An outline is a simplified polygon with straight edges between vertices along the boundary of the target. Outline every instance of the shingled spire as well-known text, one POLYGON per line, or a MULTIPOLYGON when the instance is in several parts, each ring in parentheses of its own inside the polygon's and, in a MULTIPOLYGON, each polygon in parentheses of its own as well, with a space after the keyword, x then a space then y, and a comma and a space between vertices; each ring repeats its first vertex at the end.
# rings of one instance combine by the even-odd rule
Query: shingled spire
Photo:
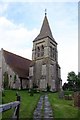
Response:
POLYGON ((37 41, 43 38, 49 37, 50 38, 54 41, 55 41, 52 34, 48 21, 46 14, 45 12, 45 15, 41 29, 39 35, 33 40, 36 41, 37 41))

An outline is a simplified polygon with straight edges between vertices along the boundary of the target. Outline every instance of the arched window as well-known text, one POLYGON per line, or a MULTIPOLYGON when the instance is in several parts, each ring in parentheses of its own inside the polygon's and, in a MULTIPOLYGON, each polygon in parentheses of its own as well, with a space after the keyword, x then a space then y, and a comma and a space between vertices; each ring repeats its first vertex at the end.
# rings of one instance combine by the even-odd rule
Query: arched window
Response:
POLYGON ((41 56, 45 55, 44 54, 44 46, 42 44, 41 49, 41 56))
POLYGON ((40 49, 41 48, 37 47, 37 57, 40 57, 40 49))

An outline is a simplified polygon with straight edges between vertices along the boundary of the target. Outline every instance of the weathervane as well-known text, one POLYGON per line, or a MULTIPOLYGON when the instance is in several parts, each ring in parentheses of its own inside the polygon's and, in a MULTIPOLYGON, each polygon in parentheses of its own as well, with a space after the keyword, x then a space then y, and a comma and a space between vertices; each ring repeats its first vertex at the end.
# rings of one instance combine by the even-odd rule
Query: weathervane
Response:
POLYGON ((47 9, 45 9, 45 17, 47 14, 47 9))

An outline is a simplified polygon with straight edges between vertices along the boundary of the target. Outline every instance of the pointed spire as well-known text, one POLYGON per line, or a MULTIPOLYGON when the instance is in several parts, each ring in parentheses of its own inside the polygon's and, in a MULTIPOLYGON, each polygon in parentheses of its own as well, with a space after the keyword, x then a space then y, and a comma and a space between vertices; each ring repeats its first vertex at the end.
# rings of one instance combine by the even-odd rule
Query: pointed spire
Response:
POLYGON ((47 9, 45 9, 45 17, 47 14, 47 9))
POLYGON ((52 34, 48 21, 46 14, 47 14, 47 10, 45 8, 45 15, 42 26, 40 32, 40 34, 36 37, 34 41, 37 41, 43 38, 49 37, 50 38, 55 42, 54 38, 53 38, 52 34))

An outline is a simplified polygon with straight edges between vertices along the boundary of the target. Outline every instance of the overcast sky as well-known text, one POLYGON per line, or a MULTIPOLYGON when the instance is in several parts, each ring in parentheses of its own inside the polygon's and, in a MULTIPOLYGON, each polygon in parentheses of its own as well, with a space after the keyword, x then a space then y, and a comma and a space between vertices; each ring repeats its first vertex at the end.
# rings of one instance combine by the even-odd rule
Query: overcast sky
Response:
POLYGON ((33 42, 32 42, 39 33, 40 30, 42 25, 45 14, 44 10, 47 9, 47 16, 50 26, 53 36, 55 40, 58 44, 58 58, 59 64, 61 67, 61 77, 63 81, 63 83, 66 82, 68 72, 73 71, 77 74, 78 70, 78 3, 76 2, 32 2, 34 3, 30 2, 0 2, 0 49, 2 48, 6 50, 29 59, 32 59, 32 50, 33 42))

